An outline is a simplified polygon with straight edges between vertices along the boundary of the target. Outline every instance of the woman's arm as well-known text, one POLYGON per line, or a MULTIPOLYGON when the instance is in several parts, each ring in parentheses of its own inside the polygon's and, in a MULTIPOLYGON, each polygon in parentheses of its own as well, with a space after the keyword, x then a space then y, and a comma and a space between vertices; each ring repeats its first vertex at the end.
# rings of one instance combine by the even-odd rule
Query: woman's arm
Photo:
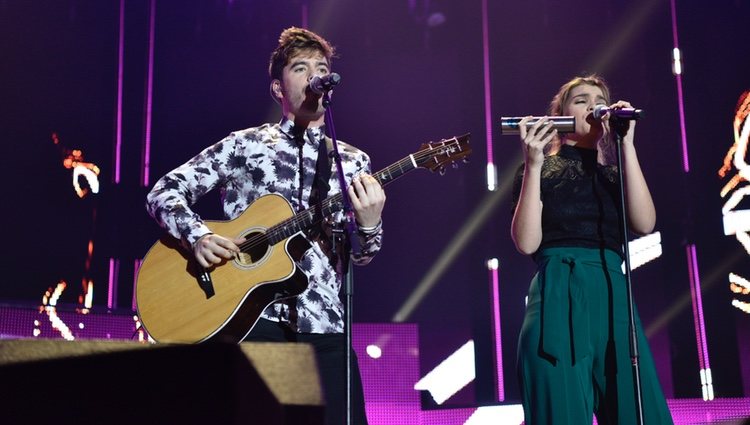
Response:
MULTIPOLYGON (((651 233, 655 227, 656 215, 654 204, 647 184, 639 163, 634 142, 635 121, 630 121, 628 131, 623 139, 622 148, 624 182, 629 226, 631 231, 641 235, 651 233)), ((611 106, 614 108, 632 107, 629 102, 620 101, 611 106)))
POLYGON ((523 180, 519 198, 511 225, 511 236, 519 252, 529 255, 537 251, 542 240, 542 228, 541 221, 542 215, 541 188, 541 171, 544 158, 544 147, 557 135, 557 130, 550 131, 552 122, 545 118, 540 120, 527 130, 526 123, 530 117, 525 117, 519 124, 525 162, 523 180))

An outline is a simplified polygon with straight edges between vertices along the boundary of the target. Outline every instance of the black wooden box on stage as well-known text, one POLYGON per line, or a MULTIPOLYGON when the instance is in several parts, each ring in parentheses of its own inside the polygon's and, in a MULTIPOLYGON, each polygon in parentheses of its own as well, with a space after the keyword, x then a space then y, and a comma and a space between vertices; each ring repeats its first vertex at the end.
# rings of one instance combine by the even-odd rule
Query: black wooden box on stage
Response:
POLYGON ((323 424, 324 406, 313 350, 307 344, 255 343, 211 343, 190 345, 150 344, 96 340, 75 341, 53 340, 0 340, 0 413, 4 424, 38 421, 85 424, 261 424, 323 424))

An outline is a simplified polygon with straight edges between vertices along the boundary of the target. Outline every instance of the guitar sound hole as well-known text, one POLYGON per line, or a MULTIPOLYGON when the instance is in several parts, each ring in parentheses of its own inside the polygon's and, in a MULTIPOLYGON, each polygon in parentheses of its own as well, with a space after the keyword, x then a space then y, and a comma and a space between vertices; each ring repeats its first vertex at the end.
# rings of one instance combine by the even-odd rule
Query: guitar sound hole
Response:
POLYGON ((265 234, 260 232, 253 232, 243 235, 247 241, 250 241, 249 246, 243 249, 237 257, 237 261, 242 265, 249 266, 261 261, 267 254, 270 248, 265 234))

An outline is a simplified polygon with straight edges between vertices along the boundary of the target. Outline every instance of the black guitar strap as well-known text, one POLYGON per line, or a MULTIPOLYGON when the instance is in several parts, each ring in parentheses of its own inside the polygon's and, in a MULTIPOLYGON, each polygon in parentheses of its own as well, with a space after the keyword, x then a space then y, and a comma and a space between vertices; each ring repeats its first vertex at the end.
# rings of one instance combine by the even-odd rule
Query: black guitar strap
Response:
MULTIPOLYGON (((327 237, 323 237, 326 233, 323 229, 322 223, 324 218, 323 212, 319 203, 327 198, 330 188, 330 179, 332 175, 333 160, 329 153, 333 151, 332 140, 324 135, 319 144, 318 157, 316 163, 316 172, 314 178, 309 204, 309 208, 314 210, 315 220, 319 224, 311 228, 308 232, 309 237, 318 241, 327 253, 329 259, 337 270, 342 270, 348 260, 348 256, 342 256, 341 253, 348 252, 348 248, 342 245, 341 231, 343 231, 335 225, 329 230, 333 233, 327 237)), ((310 140, 314 140, 314 135, 308 131, 308 136, 310 140)))
MULTIPOLYGON (((327 197, 330 190, 330 178, 332 174, 332 162, 328 153, 330 150, 328 146, 331 140, 324 136, 320 141, 318 151, 318 155, 316 163, 316 169, 309 201, 309 206, 312 207, 327 197)), ((315 134, 308 128, 307 133, 309 140, 315 140, 315 134)), ((315 213, 322 213, 320 210, 315 213)))

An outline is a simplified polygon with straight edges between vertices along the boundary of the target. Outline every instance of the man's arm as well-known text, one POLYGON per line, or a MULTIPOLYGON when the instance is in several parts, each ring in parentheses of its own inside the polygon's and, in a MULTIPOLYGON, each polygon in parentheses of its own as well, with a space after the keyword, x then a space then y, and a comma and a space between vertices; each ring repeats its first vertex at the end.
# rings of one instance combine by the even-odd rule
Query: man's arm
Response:
POLYGON ((198 214, 189 207, 225 179, 223 172, 227 156, 226 142, 230 137, 206 149, 184 164, 170 172, 159 180, 148 194, 146 204, 147 210, 159 225, 180 241, 187 248, 192 251, 200 264, 205 267, 232 258, 233 252, 240 252, 237 243, 242 243, 243 239, 232 240, 213 234, 198 214))
POLYGON ((386 198, 383 188, 371 174, 371 165, 369 157, 366 153, 360 151, 355 162, 361 164, 361 168, 356 172, 351 184, 347 189, 351 200, 358 228, 358 234, 360 241, 360 252, 352 252, 351 257, 354 264, 359 265, 367 265, 381 248, 383 231, 382 224, 382 213, 386 198))
POLYGON ((352 259, 356 265, 367 265, 382 246, 382 212, 386 197, 383 189, 376 179, 368 174, 363 174, 354 179, 351 185, 348 189, 357 222, 361 249, 359 253, 352 253, 352 259))

